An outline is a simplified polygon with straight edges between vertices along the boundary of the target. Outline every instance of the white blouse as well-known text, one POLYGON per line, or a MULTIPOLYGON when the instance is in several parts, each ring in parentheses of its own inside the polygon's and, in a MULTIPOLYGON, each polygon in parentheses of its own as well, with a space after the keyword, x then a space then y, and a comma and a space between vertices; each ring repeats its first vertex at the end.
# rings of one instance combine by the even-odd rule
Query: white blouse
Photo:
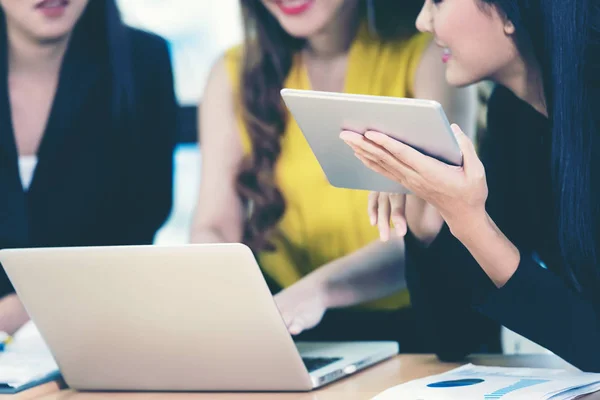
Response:
POLYGON ((19 156, 19 168, 20 176, 22 184, 24 191, 28 191, 31 184, 38 161, 37 156, 33 155, 29 156, 19 156))

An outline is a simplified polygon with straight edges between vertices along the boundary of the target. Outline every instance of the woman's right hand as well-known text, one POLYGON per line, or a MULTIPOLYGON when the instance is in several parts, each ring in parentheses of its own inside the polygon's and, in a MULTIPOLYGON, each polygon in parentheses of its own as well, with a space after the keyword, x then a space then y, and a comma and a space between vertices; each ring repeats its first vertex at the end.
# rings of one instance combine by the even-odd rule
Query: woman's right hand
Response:
POLYGON ((386 241, 390 239, 391 234, 390 221, 393 226, 395 233, 398 237, 404 237, 410 227, 412 234, 424 245, 429 245, 435 238, 438 234, 444 222, 443 218, 434 207, 418 197, 411 195, 389 193, 371 192, 369 198, 368 212, 371 224, 379 228, 381 241, 386 241))
POLYGON ((314 283, 311 279, 305 278, 275 295, 274 300, 291 335, 298 335, 304 331, 309 330, 317 326, 321 321, 328 308, 325 293, 326 289, 322 285, 314 283))

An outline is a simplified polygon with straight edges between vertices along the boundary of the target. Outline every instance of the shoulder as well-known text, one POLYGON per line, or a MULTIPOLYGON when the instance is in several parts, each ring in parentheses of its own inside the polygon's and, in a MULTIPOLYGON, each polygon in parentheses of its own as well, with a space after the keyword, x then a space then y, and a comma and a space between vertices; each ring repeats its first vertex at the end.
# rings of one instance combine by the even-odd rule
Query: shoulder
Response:
POLYGON ((237 87, 239 84, 240 77, 243 61, 244 63, 244 46, 240 44, 227 49, 217 62, 215 66, 220 68, 226 75, 228 79, 231 86, 237 87))
POLYGON ((425 33, 417 33, 409 37, 394 39, 389 39, 382 42, 381 45, 388 57, 398 60, 419 59, 422 57, 432 40, 432 35, 425 33))
POLYGON ((485 132, 480 140, 481 144, 481 157, 487 159, 491 158, 495 154, 502 154, 506 149, 505 144, 511 142, 511 137, 515 135, 515 131, 522 122, 519 107, 519 99, 508 89, 501 85, 495 85, 487 104, 487 119, 485 132))
POLYGON ((242 44, 238 44, 238 45, 233 46, 228 49, 223 53, 222 58, 226 63, 231 63, 238 64, 242 62, 244 50, 244 46, 242 44))
POLYGON ((152 58, 168 57, 169 49, 168 42, 162 37, 156 34, 135 28, 127 27, 127 35, 130 41, 131 49, 134 55, 145 56, 152 58))
POLYGON ((486 136, 490 136, 490 138, 497 136, 505 136, 509 134, 519 125, 527 121, 521 121, 523 116, 524 104, 513 92, 504 86, 500 85, 495 85, 487 105, 487 131, 486 136))
POLYGON ((379 43, 371 42, 364 55, 368 63, 376 63, 371 67, 375 70, 380 71, 380 76, 383 83, 387 86, 386 93, 393 95, 399 95, 403 97, 414 97, 414 84, 416 74, 432 39, 430 34, 415 34, 407 38, 387 39, 379 43))
MULTIPOLYGON (((137 98, 143 101, 149 92, 155 93, 156 90, 172 92, 174 89, 174 76, 170 52, 167 40, 156 34, 133 28, 127 27, 127 36, 129 43, 131 58, 132 77, 137 94, 137 98)), ((146 100, 153 101, 158 99, 147 98, 146 100)))
POLYGON ((146 82, 149 80, 163 81, 165 82, 173 80, 173 76, 171 58, 168 42, 160 36, 146 31, 127 27, 127 34, 129 41, 134 79, 139 82, 146 82))

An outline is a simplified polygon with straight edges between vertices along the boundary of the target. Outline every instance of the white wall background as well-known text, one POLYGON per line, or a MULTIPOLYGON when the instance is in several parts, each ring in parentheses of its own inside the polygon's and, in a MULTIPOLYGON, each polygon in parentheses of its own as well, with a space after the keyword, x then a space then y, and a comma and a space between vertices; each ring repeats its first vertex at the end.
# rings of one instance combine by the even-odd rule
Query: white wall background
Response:
POLYGON ((182 104, 196 104, 203 91, 206 78, 214 61, 225 49, 240 42, 242 37, 242 30, 239 0, 117 0, 125 22, 131 25, 157 33, 170 42, 175 73, 177 95, 182 104))

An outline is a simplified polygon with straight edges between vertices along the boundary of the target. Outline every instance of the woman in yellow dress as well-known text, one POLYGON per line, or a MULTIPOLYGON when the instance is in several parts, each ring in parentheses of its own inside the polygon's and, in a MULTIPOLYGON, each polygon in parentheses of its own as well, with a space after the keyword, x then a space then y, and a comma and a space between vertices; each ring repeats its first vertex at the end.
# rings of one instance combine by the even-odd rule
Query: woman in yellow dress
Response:
MULTIPOLYGON (((199 111, 202 164, 199 200, 191 236, 193 242, 244 242, 254 251, 291 333, 307 340, 399 340, 403 351, 428 351, 418 335, 418 321, 412 313, 403 270, 404 248, 402 238, 380 243, 378 230, 367 218, 368 193, 336 188, 330 185, 297 125, 282 104, 279 92, 283 87, 362 94, 435 99, 443 105, 451 121, 474 127, 476 119, 476 94, 473 88, 454 89, 445 83, 441 52, 428 34, 416 34, 414 20, 422 4, 421 0, 242 0, 246 36, 244 44, 229 50, 213 67, 199 111)), ((442 224, 440 216, 419 199, 412 198, 407 205, 407 213, 426 234, 435 237, 442 224)), ((499 327, 483 324, 481 342, 498 344, 499 327)))

